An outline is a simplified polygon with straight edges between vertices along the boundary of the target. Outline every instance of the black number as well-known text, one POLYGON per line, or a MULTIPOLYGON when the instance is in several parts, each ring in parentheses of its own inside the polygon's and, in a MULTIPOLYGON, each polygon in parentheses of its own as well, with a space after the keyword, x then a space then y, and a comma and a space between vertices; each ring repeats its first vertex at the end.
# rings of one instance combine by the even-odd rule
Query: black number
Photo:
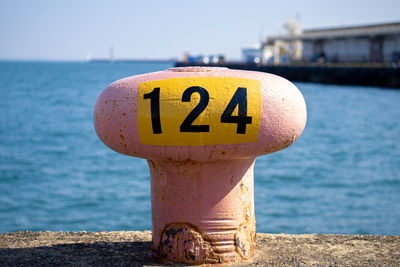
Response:
POLYGON ((207 106, 209 102, 209 95, 207 91, 203 88, 198 86, 193 86, 188 88, 184 92, 182 96, 182 102, 190 102, 192 93, 198 92, 200 96, 200 100, 196 107, 191 111, 182 123, 180 127, 180 132, 209 132, 209 125, 191 125, 196 119, 203 111, 207 106))
MULTIPOLYGON (((247 88, 243 87, 239 87, 228 104, 221 116, 221 123, 237 123, 237 134, 246 134, 246 125, 252 123, 252 117, 247 116, 247 88), (238 116, 233 116, 232 114, 238 105, 238 116)), ((180 126, 180 132, 209 132, 209 125, 192 125, 197 118, 206 108, 209 102, 209 94, 206 89, 199 86, 193 86, 186 89, 183 93, 182 98, 182 102, 190 102, 192 93, 198 93, 200 96, 200 100, 196 107, 189 113, 180 126)), ((162 134, 160 115, 160 88, 156 86, 153 91, 144 95, 144 99, 150 99, 151 112, 152 128, 154 134, 162 134)))
POLYGON ((160 113, 160 89, 161 88, 157 87, 151 92, 146 94, 144 94, 144 99, 150 99, 151 112, 151 116, 152 124, 153 134, 161 134, 162 132, 161 128, 160 113))
POLYGON ((221 116, 221 123, 237 123, 237 134, 246 134, 246 124, 252 124, 252 117, 247 117, 247 88, 243 87, 239 87, 232 98, 221 116), (235 110, 236 106, 238 106, 238 116, 232 116, 233 111, 235 110))

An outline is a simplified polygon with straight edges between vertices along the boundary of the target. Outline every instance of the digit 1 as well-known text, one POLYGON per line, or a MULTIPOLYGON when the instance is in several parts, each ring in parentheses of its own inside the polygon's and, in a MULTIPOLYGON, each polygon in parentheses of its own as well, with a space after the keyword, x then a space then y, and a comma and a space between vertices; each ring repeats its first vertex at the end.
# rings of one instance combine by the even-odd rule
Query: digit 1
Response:
POLYGON ((157 87, 151 92, 146 94, 144 94, 144 99, 150 99, 151 112, 151 116, 152 124, 153 134, 161 134, 162 132, 161 128, 160 113, 160 89, 161 88, 157 87))
POLYGON ((247 116, 247 88, 243 87, 238 87, 238 88, 221 116, 221 123, 237 123, 237 134, 246 134, 246 125, 252 123, 252 117, 247 116), (238 106, 238 116, 232 116, 233 111, 235 110, 236 106, 238 106))

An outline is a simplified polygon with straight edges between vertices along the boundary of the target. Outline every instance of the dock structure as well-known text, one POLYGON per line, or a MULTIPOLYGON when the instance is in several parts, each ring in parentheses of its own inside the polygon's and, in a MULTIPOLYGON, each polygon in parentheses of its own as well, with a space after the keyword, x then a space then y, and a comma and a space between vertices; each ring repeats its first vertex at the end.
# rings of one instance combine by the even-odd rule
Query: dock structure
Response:
POLYGON ((275 74, 294 82, 307 82, 333 84, 346 85, 351 85, 372 86, 390 88, 396 89, 400 87, 400 67, 390 67, 380 64, 332 64, 326 63, 321 65, 313 64, 292 64, 278 65, 268 64, 268 65, 249 63, 237 62, 218 64, 189 63, 185 62, 176 62, 175 67, 194 66, 218 66, 227 67, 233 69, 248 70, 264 72, 275 74))
POLYGON ((271 36, 264 39, 261 46, 264 54, 261 62, 279 64, 289 60, 293 62, 299 61, 304 62, 316 62, 319 60, 323 62, 357 62, 364 63, 369 62, 390 63, 397 64, 400 59, 400 22, 385 23, 356 26, 333 27, 327 28, 302 30, 300 24, 295 22, 285 23, 288 34, 284 35, 271 36))
POLYGON ((195 61, 185 60, 181 62, 176 62, 175 66, 179 67, 188 66, 221 66, 236 69, 266 72, 279 75, 291 81, 325 83, 331 84, 350 85, 373 86, 391 88, 400 88, 400 22, 385 23, 356 26, 335 27, 303 30, 301 25, 295 21, 285 23, 287 33, 283 35, 269 36, 262 41, 258 46, 242 50, 243 62, 231 62, 227 61, 217 62, 199 60, 195 61))

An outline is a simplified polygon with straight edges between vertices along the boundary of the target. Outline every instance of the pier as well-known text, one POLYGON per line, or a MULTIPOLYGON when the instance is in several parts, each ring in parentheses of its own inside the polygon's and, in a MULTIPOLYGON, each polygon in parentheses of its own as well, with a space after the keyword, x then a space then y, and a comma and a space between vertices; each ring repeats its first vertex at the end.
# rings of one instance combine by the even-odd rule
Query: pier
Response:
POLYGON ((298 82, 308 82, 332 84, 349 85, 371 86, 391 88, 400 88, 400 67, 392 67, 386 64, 326 64, 322 65, 310 64, 276 65, 267 65, 248 63, 235 63, 211 64, 176 62, 175 67, 194 66, 212 66, 227 67, 233 69, 248 70, 272 73, 283 77, 291 81, 298 82))

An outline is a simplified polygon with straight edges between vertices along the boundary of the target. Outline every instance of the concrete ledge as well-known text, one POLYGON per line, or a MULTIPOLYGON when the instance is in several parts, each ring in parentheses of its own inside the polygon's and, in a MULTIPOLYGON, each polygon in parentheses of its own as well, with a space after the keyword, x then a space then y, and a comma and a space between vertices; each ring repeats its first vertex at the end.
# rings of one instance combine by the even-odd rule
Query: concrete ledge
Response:
MULTIPOLYGON (((151 256, 151 234, 148 230, 143 232, 135 231, 122 231, 120 232, 20 232, 0 234, 0 266, 33 266, 44 265, 61 266, 65 265, 82 266, 165 266, 151 256)), ((400 236, 373 236, 351 235, 321 235, 317 234, 307 235, 263 234, 257 234, 257 240, 258 246, 256 255, 252 262, 233 265, 231 266, 400 266, 400 236)))

